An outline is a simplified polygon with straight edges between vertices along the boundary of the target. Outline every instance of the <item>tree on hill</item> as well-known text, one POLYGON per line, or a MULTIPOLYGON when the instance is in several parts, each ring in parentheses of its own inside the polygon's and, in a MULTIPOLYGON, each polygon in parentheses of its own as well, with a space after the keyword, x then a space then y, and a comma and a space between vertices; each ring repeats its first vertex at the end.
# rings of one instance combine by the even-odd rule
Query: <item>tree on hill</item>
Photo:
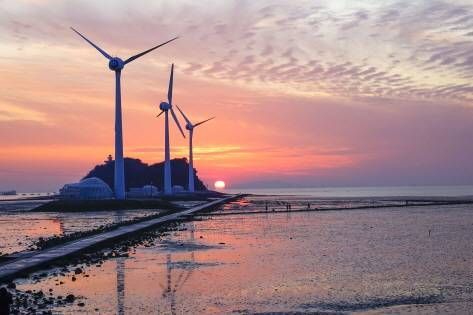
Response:
MULTIPOLYGON (((132 187, 140 187, 151 184, 157 186, 161 191, 164 185, 164 162, 157 163, 149 165, 147 163, 143 163, 140 159, 128 158, 124 158, 125 180, 125 188, 127 191, 132 187)), ((171 160, 171 166, 172 184, 181 186, 188 189, 188 163, 186 158, 177 158, 171 160)), ((102 164, 96 166, 83 178, 97 177, 101 179, 113 188, 114 186, 114 167, 115 161, 110 158, 102 164)), ((201 180, 197 177, 197 172, 194 168, 195 184, 196 190, 207 190, 207 189, 201 180)))

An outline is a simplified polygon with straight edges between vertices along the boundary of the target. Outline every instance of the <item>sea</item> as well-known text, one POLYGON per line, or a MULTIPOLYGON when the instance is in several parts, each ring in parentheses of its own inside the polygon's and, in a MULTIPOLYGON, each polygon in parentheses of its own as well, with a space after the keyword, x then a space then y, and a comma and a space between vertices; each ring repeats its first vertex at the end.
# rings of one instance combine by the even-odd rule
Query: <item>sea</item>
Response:
POLYGON ((387 186, 351 187, 328 187, 306 188, 241 188, 239 189, 231 188, 223 190, 223 192, 234 193, 246 193, 262 195, 277 195, 300 196, 305 196, 325 198, 368 197, 366 198, 375 197, 468 197, 473 196, 473 185, 457 185, 455 186, 387 186))
MULTIPOLYGON (((473 204, 443 204, 434 202, 470 199, 473 194, 473 186, 416 186, 405 187, 308 188, 225 190, 230 193, 241 192, 254 194, 222 206, 215 211, 181 223, 159 236, 154 236, 141 243, 129 246, 117 244, 125 254, 108 258, 99 264, 75 263, 65 270, 61 267, 42 270, 30 277, 14 281, 19 292, 48 292, 52 299, 44 308, 58 314, 92 313, 113 314, 393 314, 470 314, 473 307, 473 204), (77 297, 73 303, 58 302, 57 297, 70 295, 77 297), (75 274, 74 270, 79 267, 82 274, 75 274)), ((0 229, 0 235, 7 226, 11 226, 0 243, 11 237, 31 233, 30 237, 21 239, 22 244, 30 242, 38 236, 90 228, 87 216, 77 217, 52 213, 32 215, 23 210, 0 212, 0 222, 10 215, 13 219, 0 229), (30 220, 33 232, 25 228, 23 220, 30 220)), ((90 214, 94 221, 107 222, 133 215, 113 211, 90 214)), ((21 305, 17 305, 20 311, 28 311, 21 305)), ((12 242, 11 248, 22 246, 12 242)))

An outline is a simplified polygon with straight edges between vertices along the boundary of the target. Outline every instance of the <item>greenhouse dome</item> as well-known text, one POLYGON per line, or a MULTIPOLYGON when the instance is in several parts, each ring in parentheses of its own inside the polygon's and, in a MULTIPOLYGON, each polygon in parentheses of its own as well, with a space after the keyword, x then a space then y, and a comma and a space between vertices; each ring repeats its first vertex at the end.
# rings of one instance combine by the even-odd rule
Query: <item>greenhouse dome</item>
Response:
POLYGON ((110 187, 102 180, 96 177, 93 177, 84 179, 78 183, 66 184, 60 191, 60 197, 67 199, 108 199, 113 198, 114 194, 110 187))

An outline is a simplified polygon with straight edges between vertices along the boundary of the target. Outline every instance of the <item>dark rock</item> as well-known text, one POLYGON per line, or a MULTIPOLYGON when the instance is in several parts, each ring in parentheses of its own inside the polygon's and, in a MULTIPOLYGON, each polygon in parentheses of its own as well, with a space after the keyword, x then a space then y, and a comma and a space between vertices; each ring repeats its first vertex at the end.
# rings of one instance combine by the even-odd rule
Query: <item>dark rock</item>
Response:
POLYGON ((8 283, 7 287, 10 289, 15 289, 16 288, 16 284, 13 282, 9 282, 11 283, 8 283))
POLYGON ((83 272, 81 268, 80 269, 79 267, 75 269, 74 272, 76 274, 81 274, 83 272))
POLYGON ((70 303, 74 302, 75 298, 76 297, 72 294, 70 294, 66 296, 65 301, 69 303, 70 303))
POLYGON ((0 288, 0 314, 9 314, 10 312, 10 305, 11 305, 13 301, 11 293, 4 287, 0 288))
POLYGON ((81 302, 77 304, 77 305, 81 307, 85 306, 85 303, 81 302))

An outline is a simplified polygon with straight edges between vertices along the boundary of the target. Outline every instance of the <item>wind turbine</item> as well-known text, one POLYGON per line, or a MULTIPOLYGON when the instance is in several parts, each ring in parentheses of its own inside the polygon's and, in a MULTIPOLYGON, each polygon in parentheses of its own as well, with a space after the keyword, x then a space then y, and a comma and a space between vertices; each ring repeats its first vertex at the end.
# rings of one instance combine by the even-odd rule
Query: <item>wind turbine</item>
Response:
POLYGON ((115 72, 115 77, 116 81, 115 88, 116 88, 115 95, 115 158, 114 181, 114 190, 116 199, 125 199, 125 186, 124 171, 123 148, 122 123, 121 96, 121 86, 120 82, 121 72, 125 65, 138 58, 178 38, 179 37, 174 38, 140 53, 130 57, 128 59, 124 60, 118 57, 113 57, 92 42, 72 27, 71 29, 96 49, 105 57, 109 60, 109 69, 115 72))
POLYGON ((206 120, 193 124, 191 122, 186 116, 180 108, 176 105, 178 109, 184 118, 186 122, 186 128, 189 132, 189 160, 188 181, 188 190, 189 192, 193 192, 195 191, 194 182, 194 178, 193 157, 193 132, 194 128, 206 122, 215 118, 215 117, 210 118, 206 120))
POLYGON ((172 194, 171 170, 170 159, 169 133, 169 125, 168 112, 170 111, 174 120, 182 135, 185 138, 184 132, 183 131, 172 107, 173 85, 173 74, 174 64, 172 64, 169 83, 168 92, 168 102, 161 102, 159 106, 161 110, 161 112, 157 117, 165 113, 165 154, 164 177, 164 194, 172 194))

